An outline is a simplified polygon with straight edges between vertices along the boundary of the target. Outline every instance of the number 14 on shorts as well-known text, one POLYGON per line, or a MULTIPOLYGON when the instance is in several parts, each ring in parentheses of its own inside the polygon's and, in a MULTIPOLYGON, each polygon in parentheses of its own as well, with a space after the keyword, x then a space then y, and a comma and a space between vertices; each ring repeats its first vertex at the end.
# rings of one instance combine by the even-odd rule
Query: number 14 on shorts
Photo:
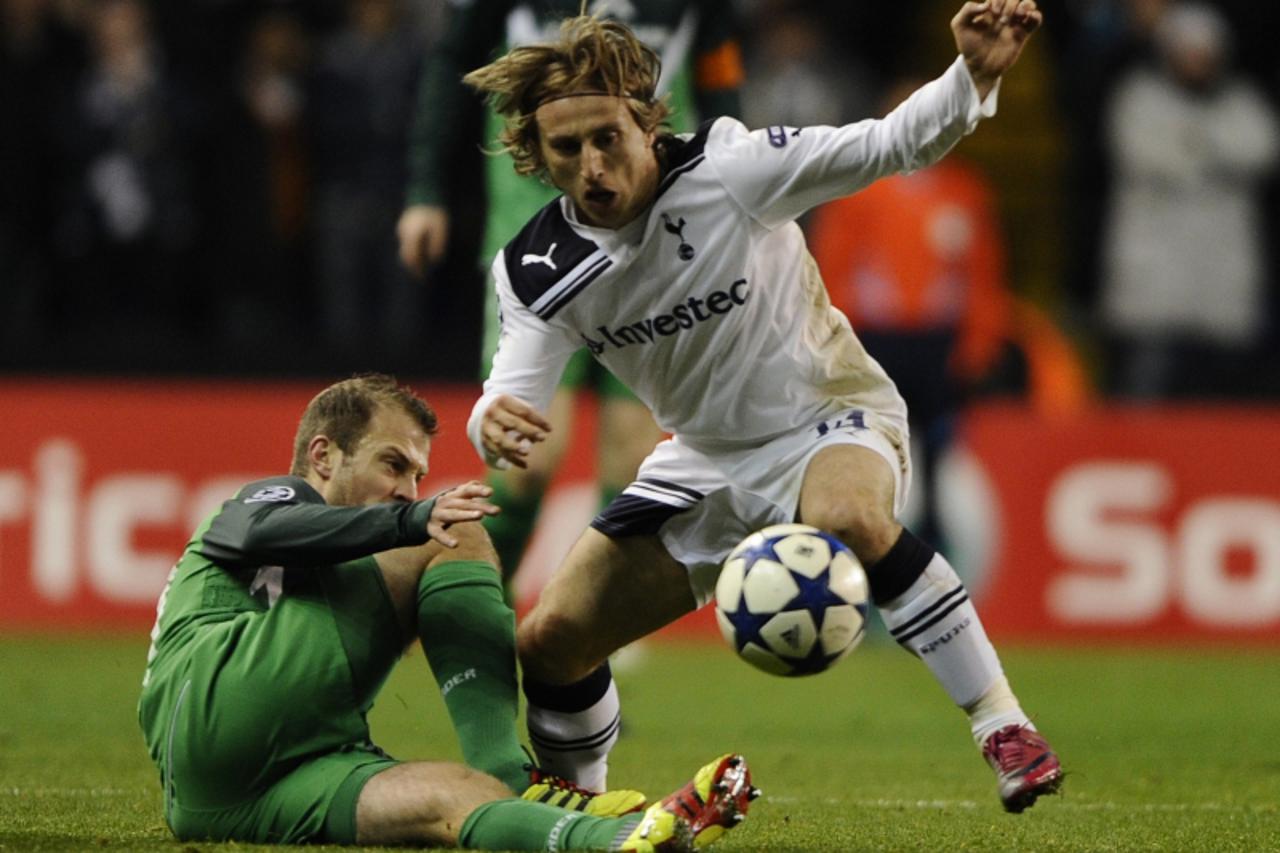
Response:
POLYGON ((820 422, 815 428, 819 437, 824 436, 831 430, 861 430, 866 429, 863 410, 851 410, 832 420, 820 422))

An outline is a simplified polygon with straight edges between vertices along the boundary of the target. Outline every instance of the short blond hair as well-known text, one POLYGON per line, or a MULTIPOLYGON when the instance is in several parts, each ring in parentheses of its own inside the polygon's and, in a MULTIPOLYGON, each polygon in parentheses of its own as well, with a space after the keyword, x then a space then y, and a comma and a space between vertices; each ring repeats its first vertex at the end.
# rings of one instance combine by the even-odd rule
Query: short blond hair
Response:
POLYGON ((494 110, 506 120, 499 138, 500 150, 512 155, 517 174, 546 176, 546 165, 542 158, 535 112, 540 104, 565 96, 601 94, 627 98, 630 111, 640 128, 647 133, 659 130, 670 114, 669 106, 655 95, 662 65, 657 53, 639 40, 631 30, 619 22, 584 15, 564 20, 556 42, 517 47, 493 62, 466 75, 463 82, 485 95, 494 110))
POLYGON ((311 439, 317 435, 326 435, 346 454, 351 454, 365 434, 372 419, 379 407, 398 408, 410 416, 429 438, 437 433, 437 417, 430 407, 409 388, 399 384, 394 377, 384 374, 371 373, 356 376, 336 383, 323 390, 310 401, 301 418, 295 436, 293 458, 290 473, 304 478, 311 471, 307 453, 311 439))

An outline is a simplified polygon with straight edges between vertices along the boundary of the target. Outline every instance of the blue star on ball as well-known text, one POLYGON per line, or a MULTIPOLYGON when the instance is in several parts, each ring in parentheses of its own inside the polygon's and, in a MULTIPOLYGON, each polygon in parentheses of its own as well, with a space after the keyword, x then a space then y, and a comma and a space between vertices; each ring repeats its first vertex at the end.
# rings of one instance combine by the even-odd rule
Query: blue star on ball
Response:
MULTIPOLYGON (((797 586, 799 591, 777 611, 807 610, 820 634, 826 609, 835 606, 848 606, 849 602, 832 591, 829 585, 829 570, 824 570, 815 579, 788 569, 788 573, 797 586)), ((748 611, 744 594, 734 611, 724 613, 733 626, 736 650, 740 653, 747 644, 752 642, 763 647, 768 647, 760 638, 760 631, 777 613, 771 612, 758 614, 748 611)), ((824 654, 821 641, 816 641, 807 655, 800 657, 777 654, 792 667, 790 675, 805 675, 825 670, 840 654, 824 654)), ((768 560, 786 566, 769 541, 750 549, 741 555, 746 563, 744 578, 748 578, 756 560, 768 560)))

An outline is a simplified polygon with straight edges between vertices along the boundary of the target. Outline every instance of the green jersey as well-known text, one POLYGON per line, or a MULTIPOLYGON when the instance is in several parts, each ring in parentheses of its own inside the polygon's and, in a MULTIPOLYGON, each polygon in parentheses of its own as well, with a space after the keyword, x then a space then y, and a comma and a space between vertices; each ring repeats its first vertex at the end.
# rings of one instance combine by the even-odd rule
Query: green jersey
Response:
POLYGON ((265 479, 246 485, 198 528, 172 572, 160 600, 139 707, 139 719, 150 754, 161 773, 167 821, 178 837, 298 842, 312 839, 353 843, 355 802, 362 782, 394 763, 370 743, 366 714, 406 644, 374 555, 388 549, 424 543, 434 500, 355 507, 329 506, 304 479, 290 476, 265 479))
POLYGON ((304 479, 287 475, 250 483, 199 526, 172 572, 159 601, 144 686, 172 655, 181 654, 186 641, 200 626, 232 619, 241 613, 267 610, 311 567, 334 565, 394 548, 425 543, 429 537, 425 529, 435 500, 355 507, 331 507, 304 479))

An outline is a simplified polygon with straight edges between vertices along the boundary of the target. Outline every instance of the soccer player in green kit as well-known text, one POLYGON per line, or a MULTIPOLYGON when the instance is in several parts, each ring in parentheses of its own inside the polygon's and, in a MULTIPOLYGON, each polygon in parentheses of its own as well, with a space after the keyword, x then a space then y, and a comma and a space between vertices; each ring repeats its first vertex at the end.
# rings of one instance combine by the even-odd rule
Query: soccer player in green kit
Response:
MULTIPOLYGON (((460 85, 462 74, 489 61, 495 49, 555 40, 562 20, 582 12, 582 0, 475 0, 452 4, 450 26, 424 70, 411 142, 410 173, 405 210, 397 227, 403 262, 418 274, 443 257, 448 242, 450 221, 443 190, 459 146, 476 142, 460 138, 466 123, 458 119, 467 100, 475 96, 460 85)), ((557 429, 523 467, 490 473, 489 482, 503 514, 484 520, 510 580, 532 534, 542 497, 568 446, 575 393, 593 389, 599 397, 597 470, 603 508, 633 480, 639 464, 662 437, 647 408, 621 383, 591 359, 585 349, 567 367, 547 415, 557 429)), ((694 130, 695 121, 740 115, 738 90, 743 80, 737 18, 731 0, 596 0, 586 5, 586 13, 623 22, 662 57, 663 67, 672 71, 659 82, 658 94, 668 96, 676 131, 694 130)), ((486 157, 487 219, 479 263, 487 270, 497 252, 559 191, 535 178, 517 175, 509 155, 486 157)), ((486 291, 482 371, 486 376, 497 345, 499 325, 497 300, 491 281, 486 291)), ((486 116, 485 140, 496 140, 503 122, 491 109, 486 116)))
POLYGON ((161 773, 166 821, 179 840, 235 840, 259 843, 412 844, 498 850, 587 849, 653 851, 701 848, 741 820, 755 791, 741 756, 724 755, 699 770, 692 782, 642 813, 643 795, 625 790, 593 795, 533 769, 514 732, 517 712, 513 614, 504 600, 494 552, 479 520, 497 512, 487 486, 472 481, 425 500, 417 499, 437 421, 430 407, 390 377, 370 374, 334 384, 311 400, 298 426, 290 475, 250 482, 196 529, 161 595, 138 711, 147 746, 161 773), (393 760, 372 743, 365 716, 395 662, 414 638, 421 642, 469 764, 393 760))

